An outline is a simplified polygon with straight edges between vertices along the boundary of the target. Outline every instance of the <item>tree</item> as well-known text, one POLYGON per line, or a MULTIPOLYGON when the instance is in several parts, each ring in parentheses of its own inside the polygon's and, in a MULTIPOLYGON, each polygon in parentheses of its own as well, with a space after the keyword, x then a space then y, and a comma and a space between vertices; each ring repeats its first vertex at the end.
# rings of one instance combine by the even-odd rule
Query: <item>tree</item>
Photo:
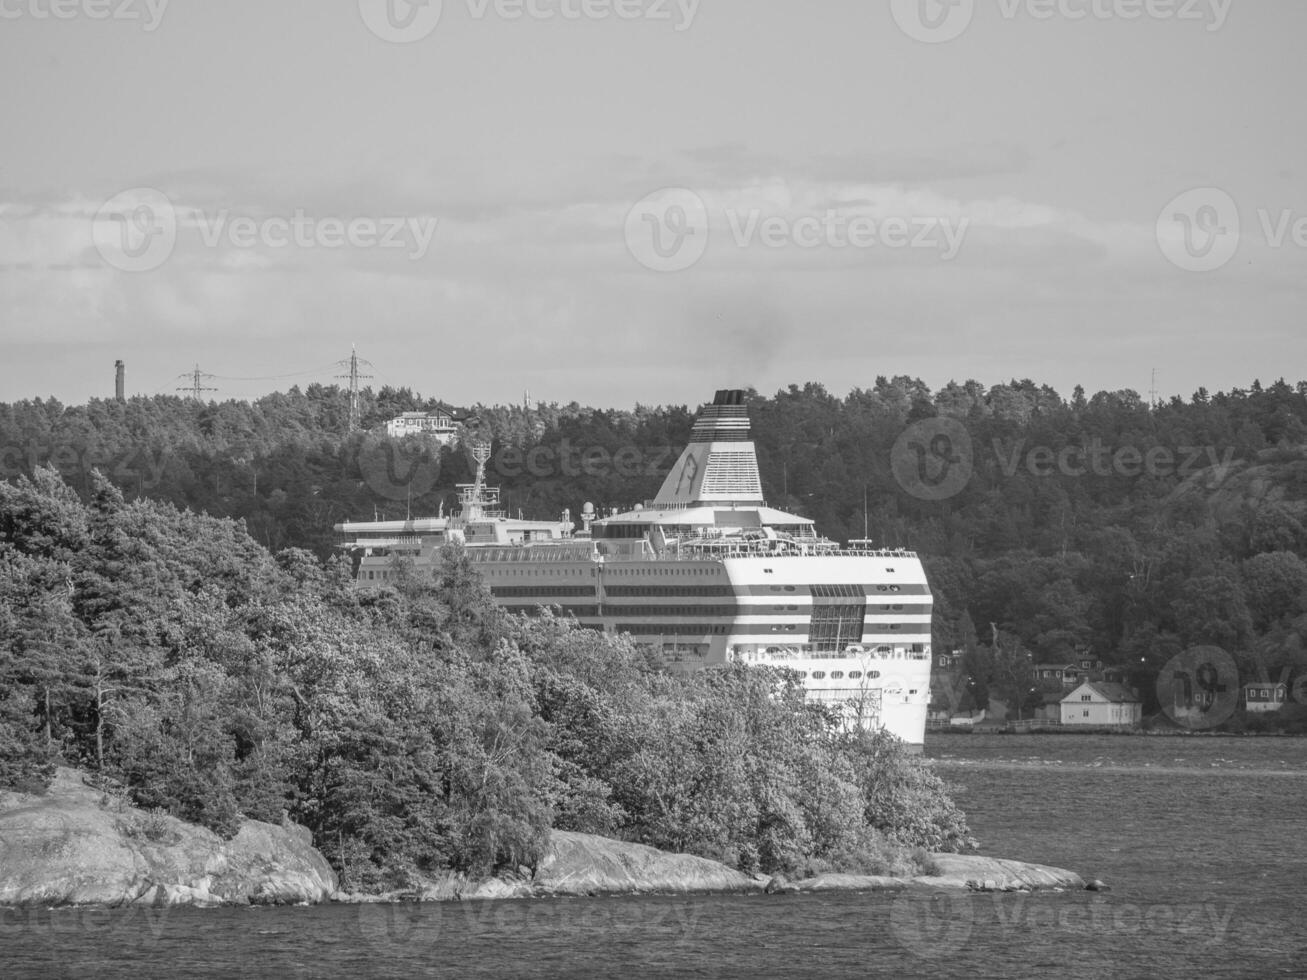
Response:
POLYGON ((1279 551, 1255 555, 1240 566, 1240 576, 1248 608, 1253 618, 1253 625, 1259 631, 1265 631, 1282 618, 1292 619, 1307 611, 1307 562, 1293 552, 1279 551))

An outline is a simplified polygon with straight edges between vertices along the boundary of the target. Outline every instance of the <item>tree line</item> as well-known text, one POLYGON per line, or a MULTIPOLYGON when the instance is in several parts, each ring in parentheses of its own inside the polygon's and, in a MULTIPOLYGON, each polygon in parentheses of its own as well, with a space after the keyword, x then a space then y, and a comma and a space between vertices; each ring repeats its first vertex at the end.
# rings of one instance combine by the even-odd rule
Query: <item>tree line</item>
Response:
MULTIPOLYGON (((1235 656, 1244 680, 1274 680, 1307 669, 1307 382, 1280 381, 1150 404, 1133 391, 1073 392, 1069 398, 1033 381, 951 383, 934 392, 917 378, 881 378, 840 398, 815 383, 747 397, 768 501, 815 519, 821 531, 840 540, 865 536, 922 554, 936 598, 934 649, 966 653, 975 697, 1004 688, 1005 654, 991 643, 994 626, 1033 662, 1068 662, 1084 654, 1121 668, 1148 697, 1160 667, 1189 645, 1217 644, 1235 656), (967 477, 939 500, 912 493, 895 461, 914 425, 947 423, 964 433, 967 477)), ((243 522, 250 536, 272 552, 299 547, 325 560, 333 553, 335 522, 449 512, 456 484, 471 481, 474 468, 465 445, 442 447, 420 437, 388 441, 380 428, 400 412, 445 408, 406 389, 366 390, 361 398, 364 432, 349 433, 347 394, 334 386, 313 385, 247 402, 200 403, 169 396, 65 406, 51 399, 0 405, 0 471, 12 478, 47 462, 86 500, 96 466, 131 501, 147 498, 243 522)), ((565 508, 576 518, 583 503, 624 508, 653 496, 691 429, 691 405, 609 410, 570 405, 460 407, 465 437, 491 442, 490 482, 502 486, 505 508, 528 517, 556 519, 565 508)))

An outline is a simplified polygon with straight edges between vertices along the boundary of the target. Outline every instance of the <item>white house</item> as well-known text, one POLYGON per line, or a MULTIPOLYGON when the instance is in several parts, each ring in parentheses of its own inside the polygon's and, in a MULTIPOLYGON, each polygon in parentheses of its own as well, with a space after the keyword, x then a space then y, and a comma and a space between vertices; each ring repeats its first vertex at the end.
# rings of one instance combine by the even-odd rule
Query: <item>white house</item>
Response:
POLYGON ((393 438, 399 438, 410 435, 419 434, 431 436, 443 445, 451 445, 457 434, 457 429, 451 417, 443 412, 410 412, 386 422, 387 435, 393 438))
POLYGON ((1273 712, 1279 710, 1287 700, 1287 685, 1283 683, 1262 682, 1245 684, 1243 688, 1245 707, 1248 712, 1255 713, 1273 712))
POLYGON ((1121 684, 1091 681, 1080 684, 1060 701, 1061 724, 1066 725, 1111 726, 1127 726, 1137 724, 1142 720, 1142 702, 1135 694, 1121 684))

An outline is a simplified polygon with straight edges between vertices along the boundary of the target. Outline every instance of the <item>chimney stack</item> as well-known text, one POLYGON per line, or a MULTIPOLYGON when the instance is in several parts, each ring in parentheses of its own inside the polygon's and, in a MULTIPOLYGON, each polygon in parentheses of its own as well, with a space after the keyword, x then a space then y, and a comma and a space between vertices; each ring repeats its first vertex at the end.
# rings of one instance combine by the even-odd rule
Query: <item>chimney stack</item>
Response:
POLYGON ((120 403, 125 402, 125 364, 121 359, 115 362, 116 373, 115 392, 116 400, 120 403))

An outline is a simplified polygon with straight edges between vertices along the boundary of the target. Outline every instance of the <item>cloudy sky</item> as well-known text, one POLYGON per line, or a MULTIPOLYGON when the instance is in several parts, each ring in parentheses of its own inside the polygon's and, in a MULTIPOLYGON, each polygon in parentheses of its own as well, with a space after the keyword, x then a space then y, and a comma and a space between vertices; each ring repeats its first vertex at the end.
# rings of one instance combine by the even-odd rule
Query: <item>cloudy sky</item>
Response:
POLYGON ((1307 5, 1298 0, 486 0, 74 0, 0 0, 0 330, 0 401, 52 395, 70 403, 112 392, 113 360, 126 360, 131 393, 170 391, 196 362, 226 398, 323 380, 356 343, 376 379, 463 404, 536 398, 614 406, 702 401, 717 387, 822 382, 839 395, 884 373, 917 375, 936 388, 951 379, 1030 377, 1059 388, 1147 390, 1153 367, 1163 395, 1307 376, 1307 192, 1302 94, 1307 88, 1307 5))

